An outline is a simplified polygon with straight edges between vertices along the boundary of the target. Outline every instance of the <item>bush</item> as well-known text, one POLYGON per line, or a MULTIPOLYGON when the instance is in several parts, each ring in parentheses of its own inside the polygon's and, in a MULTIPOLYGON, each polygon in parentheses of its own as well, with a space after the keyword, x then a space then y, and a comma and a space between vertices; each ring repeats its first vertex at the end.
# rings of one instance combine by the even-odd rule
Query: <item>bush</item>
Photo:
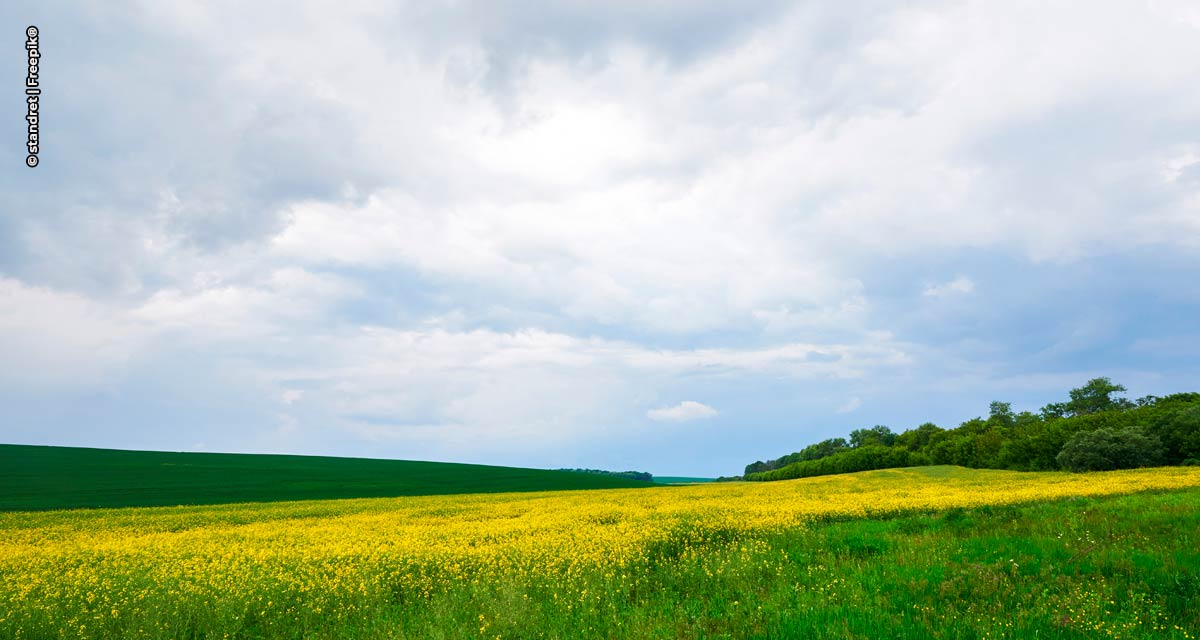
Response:
POLYGON ((1141 425, 1119 429, 1103 428, 1077 433, 1068 440, 1056 458, 1062 468, 1072 471, 1100 471, 1163 465, 1166 449, 1158 437, 1148 434, 1141 425))

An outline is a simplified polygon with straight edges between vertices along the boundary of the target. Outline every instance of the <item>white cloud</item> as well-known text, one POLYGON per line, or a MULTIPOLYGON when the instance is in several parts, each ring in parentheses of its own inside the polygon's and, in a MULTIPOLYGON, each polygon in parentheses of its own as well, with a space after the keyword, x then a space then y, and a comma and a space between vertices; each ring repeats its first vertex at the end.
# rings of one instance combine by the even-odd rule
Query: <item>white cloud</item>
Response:
POLYGON ((211 274, 198 274, 199 286, 160 289, 128 314, 147 325, 162 329, 184 330, 194 336, 209 339, 224 337, 290 333, 300 327, 317 325, 333 304, 362 295, 364 289, 356 282, 337 276, 310 272, 300 268, 291 267, 274 270, 249 282, 227 285, 211 274))
POLYGON ((33 287, 13 279, 0 277, 0 364, 0 381, 9 386, 47 385, 52 388, 116 384, 132 358, 146 345, 147 327, 124 315, 120 309, 93 301, 84 296, 41 287, 33 287))
POLYGON ((652 409, 646 412, 646 416, 652 420, 657 421, 680 422, 711 418, 718 415, 718 411, 711 407, 695 401, 688 400, 682 402, 675 406, 652 409))
MULTIPOLYGON (((51 385, 118 383, 124 373, 232 376, 272 411, 303 398, 306 411, 286 421, 288 439, 326 429, 389 441, 520 447, 634 423, 653 397, 690 397, 683 380, 875 380, 891 371, 918 368, 931 349, 904 327, 890 300, 911 299, 912 273, 974 273, 973 256, 1057 264, 1142 250, 1176 257, 1200 244, 1196 122, 1200 107, 1200 40, 1193 3, 1045 5, 1033 23, 1022 5, 918 3, 885 8, 786 3, 750 11, 697 3, 565 3, 492 8, 486 3, 451 3, 412 13, 369 0, 331 11, 317 2, 298 2, 288 10, 231 3, 113 3, 111 25, 91 13, 39 8, 65 40, 117 42, 83 61, 62 58, 55 77, 80 90, 56 103, 64 171, 0 188, 0 377, 51 385), (130 74, 141 80, 125 92, 99 90, 130 74)), ((924 286, 924 297, 950 299, 975 291, 970 277, 924 286)), ((943 359, 975 371, 963 342, 945 348, 943 359)), ((210 400, 226 409, 250 402, 240 396, 210 400)), ((204 397, 200 379, 179 394, 204 397)), ((1100 330, 1077 344, 1113 340, 1100 330)), ((1002 335, 988 357, 1005 352, 1002 335)))
POLYGON ((837 413, 850 413, 856 410, 862 405, 862 399, 856 396, 850 398, 836 409, 837 413))
POLYGON ((340 414, 386 416, 389 423, 427 423, 429 415, 468 427, 534 424, 549 417, 562 422, 612 404, 613 394, 630 395, 638 380, 665 382, 681 376, 735 377, 749 375, 812 379, 855 378, 868 370, 905 365, 909 358, 903 350, 886 342, 870 346, 791 344, 745 349, 652 349, 621 341, 578 337, 538 330, 525 330, 509 333, 488 330, 456 331, 437 329, 399 331, 373 326, 341 336, 328 336, 312 341, 307 349, 312 361, 302 366, 278 368, 271 374, 279 380, 305 380, 310 386, 305 397, 310 401, 322 395, 340 414))
MULTIPOLYGON (((1093 47, 1096 33, 1129 44, 1128 28, 1149 33, 1170 23, 1171 8, 1132 16, 1108 6, 1087 17, 1086 37, 1060 33, 1054 18, 1032 27, 1012 7, 917 7, 872 17, 848 29, 840 16, 801 7, 682 67, 666 65, 637 41, 603 46, 603 62, 580 66, 573 57, 536 56, 527 61, 503 108, 485 91, 453 92, 422 72, 419 77, 450 110, 416 108, 410 117, 427 118, 458 165, 442 176, 437 194, 388 185, 353 203, 309 199, 289 206, 287 227, 272 243, 275 254, 289 261, 409 267, 461 284, 482 287, 508 307, 550 307, 574 320, 676 333, 698 333, 762 322, 773 332, 795 334, 841 321, 861 328, 866 319, 854 310, 871 307, 859 277, 863 262, 948 248, 991 247, 1062 261, 1131 240, 1185 244, 1197 238, 1185 186, 1162 193, 1161 179, 1141 179, 1163 170, 1163 152, 1137 136, 1115 140, 1092 153, 1062 158, 1055 181, 1025 168, 1025 150, 1005 147, 1012 135, 1026 136, 1032 148, 1060 125, 1076 126, 1080 95, 1093 96, 1100 118, 1113 117, 1104 106, 1112 87, 1139 86, 1134 99, 1156 104, 1156 90, 1178 91, 1179 57, 1156 45, 1144 58, 1093 47), (1102 187, 1115 177, 1163 206, 1130 212, 1107 209, 1090 191, 1064 187, 1078 179, 1102 187), (845 30, 825 50, 815 48, 813 34, 829 30, 827 22, 845 30), (833 55, 837 72, 797 62, 833 55)), ((962 278, 926 289, 931 297, 970 292, 971 280, 962 278)), ((1189 39, 1174 27, 1165 31, 1178 46, 1189 39)), ((364 112, 363 130, 385 125, 364 112)))
MULTIPOLYGON (((273 252, 284 259, 311 263, 410 267, 460 283, 486 287, 495 298, 520 307, 551 306, 570 318, 640 326, 667 332, 693 332, 738 325, 763 308, 797 308, 854 307, 862 304, 857 280, 840 277, 811 260, 797 260, 795 249, 773 235, 767 218, 748 215, 737 221, 730 202, 720 203, 703 193, 673 193, 655 185, 633 183, 595 192, 584 192, 548 202, 527 202, 504 206, 482 204, 442 216, 432 215, 410 198, 394 191, 374 195, 362 206, 302 202, 293 209, 290 226, 273 241, 273 252)), ((791 322, 804 327, 805 315, 792 315, 791 322)), ((819 322, 826 314, 809 314, 819 322)))
MULTIPOLYGON (((127 206, 72 215, 71 220, 101 218, 87 236, 119 223, 108 251, 92 242, 72 253, 69 228, 39 242, 39 251, 61 276, 83 254, 105 268, 113 279, 152 279, 177 250, 204 235, 275 236, 276 257, 291 266, 325 260, 370 267, 405 265, 483 287, 514 305, 546 304, 582 320, 691 332, 740 326, 757 311, 813 309, 815 313, 861 302, 861 261, 948 247, 993 247, 1061 260, 1129 242, 1184 244, 1200 241, 1193 215, 1196 187, 1160 177, 1181 172, 1194 148, 1145 124, 1192 112, 1200 93, 1186 81, 1200 52, 1185 2, 1140 11, 1102 3, 1083 16, 1068 6, 1044 7, 1045 19, 1031 25, 1017 6, 919 4, 885 12, 793 6, 760 22, 733 19, 718 8, 514 9, 481 21, 451 6, 404 18, 369 1, 329 15, 319 4, 299 3, 285 20, 272 10, 220 5, 142 8, 131 27, 167 34, 187 45, 175 53, 206 73, 187 95, 154 91, 156 99, 181 102, 181 109, 157 109, 155 126, 198 148, 175 159, 185 184, 171 184, 155 172, 128 172, 155 181, 145 193, 169 194, 131 213, 127 206), (1050 158, 1038 144, 1054 133, 1092 140, 1086 153, 1050 158), (653 26, 686 19, 714 38, 685 47, 653 26), (1143 195, 1135 212, 1116 208, 1102 191, 1143 195), (219 112, 215 124, 196 130, 189 108, 219 112), (570 26, 582 16, 606 29, 584 36, 570 26), (257 181, 237 180, 223 172, 247 163, 257 181), (220 97, 236 93, 249 108, 231 110, 220 97), (683 64, 664 64, 663 53, 689 52, 683 64), (210 175, 213 156, 226 162, 210 175)), ((100 57, 92 65, 123 74, 125 59, 100 57)), ((157 167, 165 164, 140 149, 130 156, 157 167)))
POLYGON ((926 286, 922 293, 923 296, 937 298, 955 295, 971 293, 975 286, 973 281, 964 276, 959 276, 952 280, 938 285, 930 285, 926 286))

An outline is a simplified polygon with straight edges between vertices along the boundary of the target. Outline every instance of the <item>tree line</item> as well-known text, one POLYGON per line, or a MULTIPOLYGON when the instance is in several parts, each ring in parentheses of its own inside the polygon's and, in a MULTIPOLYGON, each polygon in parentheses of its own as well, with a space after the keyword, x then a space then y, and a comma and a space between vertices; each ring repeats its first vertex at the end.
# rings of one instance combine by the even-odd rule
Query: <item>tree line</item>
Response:
POLYGON ((1055 470, 1086 471, 1168 465, 1200 465, 1200 393, 1180 393, 1162 397, 1148 396, 1132 401, 1118 395, 1127 389, 1102 376, 1070 391, 1068 401, 1046 405, 1037 413, 1025 411, 1015 414, 1009 402, 991 402, 988 418, 976 417, 948 430, 928 422, 898 434, 882 425, 852 431, 847 438, 831 438, 773 460, 755 462, 745 467, 744 480, 766 481, 899 467, 949 464, 967 467, 1029 471, 1055 470))
POLYGON ((610 471, 606 470, 577 468, 572 469, 566 468, 562 468, 557 471, 566 471, 595 474, 618 477, 649 482, 653 482, 653 476, 650 472, 630 471, 610 471))

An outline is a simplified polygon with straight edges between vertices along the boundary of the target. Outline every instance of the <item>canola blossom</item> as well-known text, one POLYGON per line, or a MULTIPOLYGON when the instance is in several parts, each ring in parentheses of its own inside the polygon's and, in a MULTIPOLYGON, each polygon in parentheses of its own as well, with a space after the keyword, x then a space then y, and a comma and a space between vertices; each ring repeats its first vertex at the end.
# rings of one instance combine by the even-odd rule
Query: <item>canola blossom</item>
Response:
MULTIPOLYGON (((308 628, 319 629, 390 607, 412 607, 467 585, 486 585, 495 590, 521 584, 510 596, 517 602, 533 597, 573 607, 602 603, 597 584, 612 592, 637 594, 647 566, 680 558, 696 558, 714 547, 752 554, 764 535, 826 521, 1200 486, 1200 468, 1166 468, 1092 474, 1028 473, 950 469, 937 474, 916 470, 894 470, 770 483, 733 483, 635 489, 392 498, 0 514, 0 638, 160 638, 203 630, 206 637, 237 636, 241 630, 310 621, 308 628)), ((481 615, 480 634, 488 635, 488 619, 481 615)))

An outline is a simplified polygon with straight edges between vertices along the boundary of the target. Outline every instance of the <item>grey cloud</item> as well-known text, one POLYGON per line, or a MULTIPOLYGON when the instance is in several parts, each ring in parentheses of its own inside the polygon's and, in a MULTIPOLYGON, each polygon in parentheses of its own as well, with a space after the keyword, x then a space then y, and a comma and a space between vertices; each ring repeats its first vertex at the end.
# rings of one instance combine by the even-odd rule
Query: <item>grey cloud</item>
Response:
MULTIPOLYGON (((267 445, 376 450, 354 436, 419 439, 433 451, 453 451, 436 426, 478 442, 477 460, 500 460, 486 438, 496 428, 518 452, 549 432, 559 454, 585 446, 610 460, 628 454, 609 431, 643 418, 645 408, 701 397, 722 411, 705 425, 714 446, 694 453, 713 461, 758 435, 776 433, 780 452, 796 440, 795 421, 841 428, 838 403, 859 396, 869 410, 903 406, 915 423, 932 417, 922 390, 986 392, 1009 376, 1064 390, 1091 375, 1167 371, 1177 385, 1197 377, 1187 350, 1195 308, 1200 102, 1196 29, 1169 15, 1184 2, 1146 11, 1125 3, 1045 4, 1031 23, 1027 7, 1000 4, 788 3, 386 3, 346 0, 333 13, 325 3, 81 3, 0 8, 4 23, 38 22, 46 36, 47 150, 38 171, 0 171, 0 283, 5 283, 0 346, 38 365, 59 396, 97 407, 113 444, 180 443, 153 434, 155 422, 183 406, 198 433, 228 417, 267 445), (68 393, 65 381, 80 373, 116 390, 103 402, 68 393), (921 296, 923 290, 962 274, 978 284, 971 296, 921 296), (285 406, 280 393, 300 389, 304 400, 285 406), (365 417, 401 427, 374 430, 365 417)), ((78 435, 80 410, 35 419, 39 428, 78 435)), ((52 400, 26 404, 10 390, 14 413, 31 422, 52 400)), ((214 427, 193 441, 250 444, 214 427)), ((5 126, 5 149, 20 148, 19 126, 5 126)), ((16 78, 12 56, 0 56, 4 77, 16 78)))
POLYGON ((357 152, 364 143, 348 114, 337 105, 295 85, 260 86, 236 77, 237 58, 224 40, 188 35, 133 4, 112 3, 105 11, 59 5, 30 10, 25 20, 40 23, 47 62, 44 66, 44 162, 33 176, 4 172, 0 219, 6 240, 25 238, 24 251, 5 252, 3 269, 33 281, 98 292, 120 288, 120 282, 157 276, 143 247, 151 237, 208 252, 232 244, 262 239, 280 230, 280 205, 300 198, 334 198, 347 185, 365 191, 378 186, 380 172, 364 163, 357 152), (53 246, 39 244, 38 237, 53 238, 53 246))
POLYGON ((548 55, 562 55, 577 59, 599 53, 615 42, 630 42, 653 49, 674 62, 683 63, 719 50, 735 38, 777 16, 791 5, 779 0, 745 4, 708 1, 662 0, 654 1, 622 0, 600 3, 577 0, 550 3, 533 0, 521 0, 501 4, 483 1, 415 10, 399 9, 388 24, 420 25, 416 32, 423 35, 427 47, 440 47, 449 39, 461 38, 470 41, 481 41, 494 59, 509 60, 548 55))

